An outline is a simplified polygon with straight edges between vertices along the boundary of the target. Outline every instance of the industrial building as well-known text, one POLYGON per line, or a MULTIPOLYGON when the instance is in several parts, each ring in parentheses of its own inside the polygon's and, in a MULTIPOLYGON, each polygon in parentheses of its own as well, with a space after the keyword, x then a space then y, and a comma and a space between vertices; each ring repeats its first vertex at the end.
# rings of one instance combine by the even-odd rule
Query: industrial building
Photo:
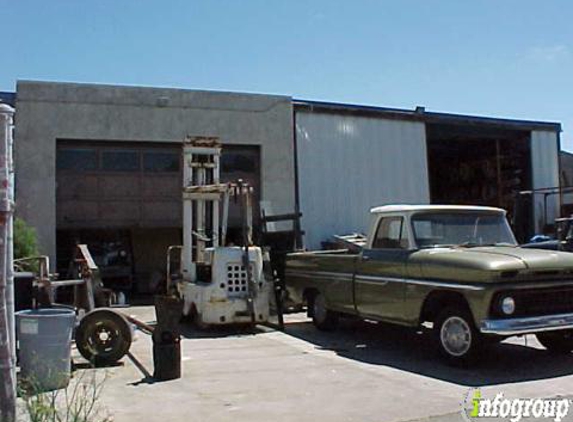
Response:
POLYGON ((17 214, 37 229, 41 248, 60 269, 69 260, 71 247, 76 241, 104 245, 119 243, 128 249, 137 289, 149 292, 164 273, 166 247, 181 243, 181 141, 188 135, 217 136, 223 144, 222 180, 245 179, 255 186, 258 202, 269 213, 301 212, 306 248, 317 248, 333 234, 367 230, 370 207, 391 203, 448 203, 498 205, 508 209, 513 218, 519 213, 524 231, 539 231, 559 213, 560 195, 542 198, 533 189, 559 186, 560 123, 509 120, 428 112, 421 107, 405 110, 295 100, 286 96, 82 84, 18 81, 15 96, 16 118, 15 141, 17 214), (517 197, 521 200, 519 209, 515 206, 517 197))
POLYGON ((352 230, 366 231, 369 222, 365 211, 377 205, 397 203, 424 204, 458 204, 499 206, 506 209, 517 226, 513 229, 522 236, 543 231, 545 225, 552 224, 560 209, 561 195, 546 196, 537 189, 559 187, 559 158, 561 125, 556 123, 525 121, 428 112, 421 107, 414 110, 406 110, 299 101, 294 101, 300 202, 307 243, 315 247, 333 233, 346 233, 352 230))

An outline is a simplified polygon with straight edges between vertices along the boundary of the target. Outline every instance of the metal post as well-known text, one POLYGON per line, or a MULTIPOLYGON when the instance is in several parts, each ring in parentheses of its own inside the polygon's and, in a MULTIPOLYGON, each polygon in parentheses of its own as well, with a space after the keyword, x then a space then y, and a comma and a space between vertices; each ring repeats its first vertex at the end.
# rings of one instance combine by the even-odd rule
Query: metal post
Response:
POLYGON ((501 153, 500 140, 496 138, 496 166, 497 182, 497 186, 498 206, 503 208, 503 194, 501 161, 501 153))
POLYGON ((255 289, 255 285, 253 281, 253 276, 250 264, 249 248, 251 244, 250 233, 250 224, 248 220, 250 215, 249 188, 247 184, 246 186, 240 178, 237 182, 237 190, 241 204, 242 239, 243 247, 243 265, 245 269, 247 277, 247 284, 248 290, 247 305, 253 325, 256 321, 256 312, 254 299, 256 294, 255 289))
MULTIPOLYGON (((183 277, 185 281, 196 282, 196 275, 195 266, 193 260, 193 236, 192 232, 193 228, 193 205, 191 200, 184 198, 183 201, 183 222, 190 222, 189 226, 183 223, 183 245, 185 246, 182 251, 182 261, 183 277)), ((183 151, 184 158, 183 179, 183 187, 185 187, 193 185, 193 171, 192 162, 193 156, 188 149, 186 144, 184 144, 183 151)))
MULTIPOLYGON (((196 220, 197 230, 198 236, 196 236, 196 262, 204 262, 204 254, 206 245, 205 238, 205 223, 206 219, 205 208, 205 201, 202 199, 198 199, 196 202, 196 209, 197 213, 196 220)), ((200 166, 197 170, 197 185, 201 186, 205 185, 206 177, 206 169, 200 166)))
POLYGON ((0 103, 0 243, 0 374, 0 420, 8 422, 14 422, 16 411, 15 333, 14 318, 13 280, 11 268, 13 264, 11 247, 9 244, 13 206, 11 190, 11 163, 12 129, 14 109, 0 103))
POLYGON ((230 188, 229 188, 224 192, 223 203, 223 212, 221 232, 221 244, 222 246, 226 246, 226 241, 228 221, 228 213, 229 205, 230 191, 229 193, 230 188))
MULTIPOLYGON (((212 203, 212 213, 213 217, 212 222, 212 245, 215 249, 221 244, 219 238, 220 234, 219 232, 220 204, 220 200, 213 200, 212 203)), ((214 164, 213 173, 213 184, 219 184, 220 172, 219 166, 220 164, 220 150, 214 154, 213 159, 214 164)))
POLYGON ((8 138, 8 147, 6 155, 8 172, 8 189, 9 213, 7 221, 7 245, 8 261, 6 278, 7 288, 7 304, 9 328, 10 340, 12 348, 12 360, 16 363, 16 337, 15 332, 16 328, 15 319, 15 304, 14 281, 14 266, 13 221, 15 198, 15 186, 13 154, 13 114, 11 114, 9 125, 7 132, 8 138))
POLYGON ((551 195, 551 193, 545 192, 544 195, 543 199, 544 203, 543 212, 543 224, 542 231, 544 235, 545 233, 545 228, 547 224, 548 209, 548 205, 547 200, 549 195, 551 195))

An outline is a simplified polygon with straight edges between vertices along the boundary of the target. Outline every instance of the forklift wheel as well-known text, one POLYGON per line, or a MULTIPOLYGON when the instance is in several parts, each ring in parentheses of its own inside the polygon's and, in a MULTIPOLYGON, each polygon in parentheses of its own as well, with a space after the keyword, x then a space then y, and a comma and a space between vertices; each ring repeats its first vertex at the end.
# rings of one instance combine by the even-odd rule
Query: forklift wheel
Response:
POLYGON ((112 310, 106 309, 96 309, 86 314, 81 320, 76 330, 76 346, 83 357, 97 366, 101 366, 112 365, 124 356, 129 350, 132 340, 132 335, 130 326, 126 319, 118 313, 112 310))

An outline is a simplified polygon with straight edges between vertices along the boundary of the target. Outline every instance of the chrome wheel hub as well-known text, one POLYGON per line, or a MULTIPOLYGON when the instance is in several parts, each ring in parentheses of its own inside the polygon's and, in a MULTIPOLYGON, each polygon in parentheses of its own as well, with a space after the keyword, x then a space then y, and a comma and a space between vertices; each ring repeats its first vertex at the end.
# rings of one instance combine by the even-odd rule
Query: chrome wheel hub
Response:
POLYGON ((471 346, 472 338, 471 328, 463 318, 455 316, 452 316, 445 320, 440 331, 440 338, 442 345, 448 354, 458 357, 467 353, 471 346))

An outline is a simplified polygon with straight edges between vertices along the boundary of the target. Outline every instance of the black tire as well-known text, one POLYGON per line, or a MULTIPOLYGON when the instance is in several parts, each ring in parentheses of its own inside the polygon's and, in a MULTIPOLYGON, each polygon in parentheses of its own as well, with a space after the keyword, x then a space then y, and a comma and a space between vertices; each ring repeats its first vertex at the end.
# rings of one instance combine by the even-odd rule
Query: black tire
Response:
POLYGON ((320 330, 325 331, 330 331, 336 328, 338 324, 338 315, 327 309, 326 304, 325 296, 318 291, 313 297, 310 304, 308 305, 312 307, 312 317, 314 325, 320 330))
POLYGON ((96 366, 104 366, 113 365, 125 355, 129 350, 132 340, 132 334, 130 325, 125 318, 115 311, 107 309, 96 309, 86 314, 81 320, 77 329, 75 338, 77 347, 82 356, 96 366))
POLYGON ((561 330, 555 331, 535 334, 540 343, 549 351, 553 353, 564 354, 570 353, 573 349, 573 330, 561 330))
POLYGON ((477 359, 482 343, 480 334, 475 327, 471 313, 468 310, 461 307, 449 307, 440 312, 434 324, 434 339, 441 356, 451 365, 464 367, 473 364, 477 359))

